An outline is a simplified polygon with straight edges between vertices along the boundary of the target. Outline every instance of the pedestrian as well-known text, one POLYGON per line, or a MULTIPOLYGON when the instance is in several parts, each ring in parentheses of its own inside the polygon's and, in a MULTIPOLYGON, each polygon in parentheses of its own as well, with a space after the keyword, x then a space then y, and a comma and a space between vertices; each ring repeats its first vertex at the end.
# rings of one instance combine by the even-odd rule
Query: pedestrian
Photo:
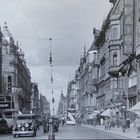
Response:
POLYGON ((35 121, 36 129, 39 130, 40 124, 39 120, 36 118, 35 121))
POLYGON ((103 125, 104 121, 102 117, 101 120, 101 125, 103 125))
POLYGON ((105 120, 105 130, 108 130, 109 126, 107 125, 109 124, 108 121, 108 117, 106 117, 105 120))
POLYGON ((62 125, 65 125, 65 121, 66 120, 62 119, 62 125))
POLYGON ((114 117, 112 118, 111 127, 115 128, 113 127, 115 127, 116 118, 114 117))
POLYGON ((110 117, 108 120, 108 128, 110 131, 112 120, 110 117))
POLYGON ((116 118, 116 125, 118 129, 120 126, 120 118, 116 118))
POLYGON ((125 132, 126 128, 126 119, 124 118, 121 119, 121 123, 123 134, 125 132))
POLYGON ((47 132, 46 128, 47 130, 47 124, 46 117, 44 115, 42 120, 43 130, 45 134, 47 132))
POLYGON ((128 118, 126 120, 126 124, 128 130, 130 127, 130 119, 128 118))
POLYGON ((140 138, 140 119, 137 115, 135 122, 134 120, 134 126, 137 130, 137 137, 140 138))

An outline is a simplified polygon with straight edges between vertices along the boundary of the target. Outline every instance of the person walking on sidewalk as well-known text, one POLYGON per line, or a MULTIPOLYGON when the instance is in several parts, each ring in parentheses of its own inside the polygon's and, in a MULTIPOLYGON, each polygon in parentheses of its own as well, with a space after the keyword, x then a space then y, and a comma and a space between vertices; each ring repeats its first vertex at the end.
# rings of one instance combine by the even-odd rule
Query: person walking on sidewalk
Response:
POLYGON ((123 134, 125 132, 126 128, 126 119, 124 118, 121 119, 121 123, 123 134))
POLYGON ((128 118, 126 120, 126 124, 128 130, 130 127, 130 119, 128 118))
POLYGON ((134 126, 137 130, 137 137, 139 137, 140 139, 140 119, 137 115, 135 122, 134 120, 134 126))
POLYGON ((112 122, 111 118, 108 118, 108 127, 109 131, 111 127, 111 120, 112 122))
POLYGON ((107 116, 105 119, 105 130, 108 130, 109 126, 109 118, 107 116))
POLYGON ((45 116, 43 116, 42 124, 43 126, 43 130, 45 134, 47 131, 47 121, 45 116))

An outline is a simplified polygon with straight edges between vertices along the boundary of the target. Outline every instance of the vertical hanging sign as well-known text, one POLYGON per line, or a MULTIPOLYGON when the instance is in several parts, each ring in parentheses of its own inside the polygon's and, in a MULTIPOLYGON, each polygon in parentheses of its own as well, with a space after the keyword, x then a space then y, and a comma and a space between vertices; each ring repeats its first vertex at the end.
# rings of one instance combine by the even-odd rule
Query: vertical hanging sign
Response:
POLYGON ((124 54, 130 55, 128 54, 133 54, 134 46, 134 1, 136 0, 124 0, 124 54))

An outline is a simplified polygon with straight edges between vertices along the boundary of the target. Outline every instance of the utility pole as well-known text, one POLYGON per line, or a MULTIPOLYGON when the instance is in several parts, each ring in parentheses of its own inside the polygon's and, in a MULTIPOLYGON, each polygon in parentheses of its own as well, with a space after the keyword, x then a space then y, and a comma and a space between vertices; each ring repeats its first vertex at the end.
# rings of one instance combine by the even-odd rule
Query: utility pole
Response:
POLYGON ((54 82, 53 75, 53 65, 52 52, 52 46, 51 41, 52 43, 52 38, 49 38, 50 44, 50 59, 49 59, 51 70, 51 84, 52 88, 51 86, 52 90, 51 88, 52 92, 52 99, 53 113, 53 117, 55 115, 54 104, 55 101, 54 96, 53 83, 54 82))
MULTIPOLYGON (((50 43, 50 59, 49 59, 51 70, 51 80, 50 78, 51 82, 51 84, 52 88, 51 86, 52 90, 51 88, 52 92, 52 100, 53 112, 53 116, 55 115, 54 104, 55 100, 54 99, 53 83, 54 79, 53 81, 53 64, 52 53, 52 49, 51 44, 52 38, 49 39, 50 43)), ((53 117, 51 118, 49 120, 49 129, 48 140, 55 140, 55 134, 53 132, 53 126, 54 128, 53 124, 54 126, 53 121, 53 117)))

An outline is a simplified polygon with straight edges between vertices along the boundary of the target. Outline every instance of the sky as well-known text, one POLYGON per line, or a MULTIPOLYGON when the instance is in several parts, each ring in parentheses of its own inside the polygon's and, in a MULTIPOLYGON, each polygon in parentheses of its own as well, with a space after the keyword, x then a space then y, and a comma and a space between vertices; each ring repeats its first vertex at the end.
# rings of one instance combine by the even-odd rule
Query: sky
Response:
POLYGON ((54 68, 53 66, 54 76, 54 85, 53 85, 55 100, 55 112, 57 109, 60 95, 62 89, 65 96, 66 95, 68 82, 74 77, 74 71, 78 68, 81 56, 83 56, 84 46, 86 46, 87 51, 91 45, 93 38, 92 32, 94 27, 100 29, 102 24, 108 13, 111 8, 112 4, 107 0, 0 0, 0 24, 2 28, 6 20, 8 28, 12 34, 15 40, 19 41, 20 47, 24 52, 26 61, 31 73, 32 81, 38 83, 40 93, 46 96, 50 102, 52 97, 51 93, 50 70, 49 60, 50 46, 49 38, 52 38, 52 46, 53 60, 54 68))

